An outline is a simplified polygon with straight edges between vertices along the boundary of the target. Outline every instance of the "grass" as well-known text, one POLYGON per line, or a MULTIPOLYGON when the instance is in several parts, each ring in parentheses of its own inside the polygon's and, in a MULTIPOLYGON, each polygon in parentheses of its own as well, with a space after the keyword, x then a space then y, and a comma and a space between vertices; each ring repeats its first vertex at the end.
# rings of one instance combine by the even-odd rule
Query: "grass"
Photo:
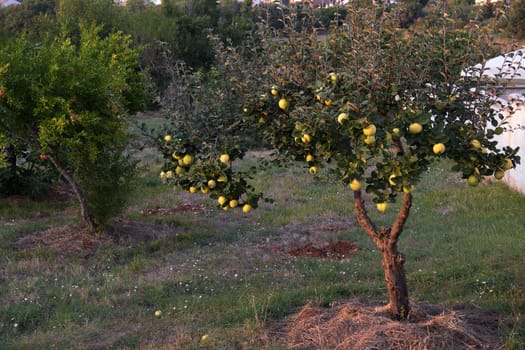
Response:
MULTIPOLYGON (((113 241, 98 236, 100 243, 88 252, 77 249, 58 249, 52 243, 19 248, 19 240, 50 228, 69 227, 76 219, 76 208, 69 202, 33 202, 5 199, 0 205, 0 349, 94 348, 115 349, 278 349, 268 336, 268 326, 309 302, 320 305, 347 298, 386 300, 379 253, 354 220, 351 193, 341 186, 316 181, 299 168, 265 170, 255 180, 255 185, 275 200, 246 215, 238 211, 223 212, 215 209, 213 201, 203 196, 171 191, 158 181, 155 171, 143 172, 141 184, 122 218, 144 223, 113 241), (339 239, 353 241, 363 249, 357 255, 341 261, 290 257, 285 251, 291 246, 308 242, 321 243, 339 239), (168 215, 147 211, 157 208, 174 208, 183 204, 204 207, 196 212, 174 212, 168 215), (162 317, 154 317, 155 310, 162 310, 162 317)), ((507 316, 510 323, 501 331, 508 350, 525 347, 525 284, 524 280, 525 250, 523 211, 525 198, 500 183, 491 183, 474 188, 467 187, 441 163, 426 175, 415 193, 414 207, 400 242, 400 250, 408 255, 406 265, 411 296, 414 300, 447 305, 470 303, 484 311, 492 311, 507 316)), ((370 210, 377 221, 385 225, 394 218, 394 209, 383 215, 370 210)))

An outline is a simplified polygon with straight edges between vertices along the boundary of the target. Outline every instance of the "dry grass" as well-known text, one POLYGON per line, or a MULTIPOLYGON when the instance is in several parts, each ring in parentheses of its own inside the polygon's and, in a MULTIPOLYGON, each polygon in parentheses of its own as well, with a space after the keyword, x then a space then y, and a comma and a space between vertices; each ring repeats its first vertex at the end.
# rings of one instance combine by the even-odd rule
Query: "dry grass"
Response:
POLYGON ((498 336, 501 320, 494 314, 481 312, 469 306, 465 306, 452 309, 420 303, 413 303, 411 317, 407 322, 399 322, 390 319, 384 307, 369 304, 356 300, 334 303, 331 308, 323 308, 309 304, 279 324, 275 332, 281 343, 289 349, 339 349, 343 350, 386 349, 413 350, 420 349, 431 350, 504 349, 498 336))

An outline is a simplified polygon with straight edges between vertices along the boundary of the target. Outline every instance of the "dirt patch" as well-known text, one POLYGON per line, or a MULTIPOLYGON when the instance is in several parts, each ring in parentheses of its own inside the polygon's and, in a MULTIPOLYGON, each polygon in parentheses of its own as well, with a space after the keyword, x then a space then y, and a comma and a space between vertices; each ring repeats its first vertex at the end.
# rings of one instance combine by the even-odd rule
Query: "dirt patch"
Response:
POLYGON ((135 242, 146 241, 159 238, 175 232, 176 228, 170 226, 136 221, 115 220, 109 224, 104 232, 97 233, 93 233, 88 230, 81 224, 75 224, 58 227, 53 227, 42 231, 32 232, 21 236, 14 242, 13 247, 16 250, 22 250, 29 251, 40 248, 48 249, 61 257, 76 256, 80 255, 85 256, 91 255, 101 248, 115 245, 123 241, 131 241, 135 242))
POLYGON ((198 213, 203 211, 207 209, 204 205, 183 204, 178 206, 170 208, 162 208, 158 207, 151 209, 140 211, 140 214, 145 216, 156 215, 171 215, 177 213, 185 213, 189 212, 194 213, 198 213))
POLYGON ((357 300, 352 300, 334 304, 329 308, 307 305, 297 313, 288 317, 276 327, 274 334, 280 344, 288 348, 305 349, 337 349, 352 350, 375 349, 397 349, 401 350, 420 349, 436 350, 499 349, 504 348, 498 336, 502 320, 494 313, 483 313, 471 306, 465 305, 451 309, 420 303, 412 303, 412 310, 410 320, 403 322, 394 321, 389 317, 385 307, 378 304, 373 305, 357 300))
POLYGON ((288 250, 288 253, 293 256, 300 257, 330 258, 340 260, 356 254, 360 250, 358 246, 353 243, 345 241, 337 241, 328 244, 321 247, 316 247, 313 243, 309 243, 305 245, 288 250))

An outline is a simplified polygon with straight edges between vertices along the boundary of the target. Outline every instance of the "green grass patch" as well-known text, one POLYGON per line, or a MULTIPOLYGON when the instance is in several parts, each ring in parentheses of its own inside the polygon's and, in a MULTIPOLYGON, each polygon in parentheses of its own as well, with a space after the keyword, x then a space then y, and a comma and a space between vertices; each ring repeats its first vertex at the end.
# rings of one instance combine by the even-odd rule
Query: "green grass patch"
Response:
MULTIPOLYGON (((341 185, 318 181, 298 167, 287 169, 265 169, 255 180, 255 185, 276 201, 264 204, 248 215, 235 211, 224 212, 215 208, 215 202, 200 194, 194 195, 172 190, 161 183, 153 172, 143 174, 122 219, 134 223, 134 230, 105 240, 88 252, 76 249, 58 249, 51 243, 18 248, 17 241, 52 227, 60 227, 76 221, 76 209, 70 204, 50 202, 1 202, 2 225, 0 231, 0 349, 53 348, 83 349, 88 348, 172 348, 187 349, 278 348, 267 336, 267 323, 279 320, 308 303, 327 306, 335 301, 352 298, 387 301, 379 253, 354 220, 352 194, 341 185), (308 243, 328 243, 336 240, 351 240, 361 248, 359 253, 341 261, 290 256, 287 252, 290 247, 308 243), (181 206, 200 208, 194 211, 175 211, 181 206), (160 318, 153 315, 157 309, 162 311, 160 318)), ((398 248, 406 254, 409 289, 413 300, 449 305, 472 303, 481 310, 497 312, 509 318, 508 328, 503 327, 501 335, 508 349, 518 349, 524 345, 525 333, 524 235, 525 224, 522 218, 525 198, 500 183, 488 183, 472 189, 446 170, 447 163, 441 163, 429 172, 415 192, 413 209, 398 248)), ((386 214, 379 214, 369 202, 372 217, 382 226, 393 221, 398 202, 386 214)))

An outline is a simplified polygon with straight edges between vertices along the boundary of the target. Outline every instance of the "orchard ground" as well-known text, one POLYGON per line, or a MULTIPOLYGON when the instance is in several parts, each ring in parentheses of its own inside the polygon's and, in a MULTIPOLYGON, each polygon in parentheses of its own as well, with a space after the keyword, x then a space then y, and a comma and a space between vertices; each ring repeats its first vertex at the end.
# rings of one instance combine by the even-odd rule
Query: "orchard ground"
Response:
MULTIPOLYGON (((414 207, 400 242, 400 250, 405 253, 413 316, 405 323, 391 321, 382 308, 387 300, 379 252, 354 220, 352 192, 341 185, 318 181, 299 165, 288 169, 270 168, 255 177, 255 185, 276 201, 272 204, 266 203, 247 215, 238 210, 222 211, 205 195, 176 192, 162 184, 158 176, 161 160, 158 155, 145 150, 140 164, 143 170, 131 204, 121 216, 113 221, 105 234, 90 237, 77 225, 78 217, 74 201, 62 193, 39 203, 20 197, 2 199, 0 205, 0 349, 42 348, 95 349, 236 349, 333 348, 338 345, 345 349, 370 347, 407 349, 414 348, 458 349, 481 348, 521 349, 525 344, 524 220, 525 197, 512 192, 502 182, 484 183, 474 188, 468 186, 442 162, 429 171, 414 193, 414 207), (313 254, 332 246, 347 246, 346 254, 313 254)), ((393 220, 397 204, 382 215, 368 202, 375 218, 386 225, 393 220)), ((245 167, 254 163, 251 156, 242 161, 245 167)))

